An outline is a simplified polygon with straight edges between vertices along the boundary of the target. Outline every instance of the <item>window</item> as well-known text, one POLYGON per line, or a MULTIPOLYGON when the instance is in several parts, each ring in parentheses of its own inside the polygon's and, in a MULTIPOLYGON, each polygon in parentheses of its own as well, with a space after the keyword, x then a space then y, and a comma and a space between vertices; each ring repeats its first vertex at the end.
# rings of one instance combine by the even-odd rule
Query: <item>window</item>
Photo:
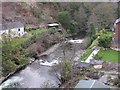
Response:
POLYGON ((20 29, 17 30, 20 31, 20 29))

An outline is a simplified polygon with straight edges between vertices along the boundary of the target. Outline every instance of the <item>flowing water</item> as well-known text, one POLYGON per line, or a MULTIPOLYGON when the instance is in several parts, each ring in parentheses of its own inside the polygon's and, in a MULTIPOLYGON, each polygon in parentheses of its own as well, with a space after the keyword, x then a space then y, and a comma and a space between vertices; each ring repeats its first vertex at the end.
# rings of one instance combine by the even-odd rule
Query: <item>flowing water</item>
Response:
POLYGON ((80 57, 84 51, 84 50, 80 48, 81 46, 81 42, 82 44, 83 39, 79 39, 77 40, 69 40, 61 43, 59 47, 53 52, 47 56, 42 57, 41 56, 39 60, 37 60, 31 64, 29 65, 24 69, 14 75, 7 80, 3 83, 1 84, 0 89, 5 88, 14 88, 12 87, 21 88, 51 88, 55 87, 55 88, 59 87, 59 86, 61 83, 58 78, 58 75, 60 78, 60 70, 58 67, 56 71, 55 72, 53 68, 56 67, 57 63, 58 65, 60 61, 65 60, 62 58, 72 58, 73 62, 75 62, 75 64, 80 57))

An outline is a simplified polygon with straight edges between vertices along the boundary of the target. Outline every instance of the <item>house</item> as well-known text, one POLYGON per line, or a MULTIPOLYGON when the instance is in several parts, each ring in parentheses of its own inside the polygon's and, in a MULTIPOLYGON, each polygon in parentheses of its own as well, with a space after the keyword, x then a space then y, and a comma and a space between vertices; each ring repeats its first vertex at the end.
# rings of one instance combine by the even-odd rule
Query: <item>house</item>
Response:
POLYGON ((111 48, 115 50, 120 51, 120 18, 116 20, 114 24, 114 32, 115 32, 113 36, 113 43, 111 48))
POLYGON ((23 36, 25 32, 24 31, 24 25, 20 22, 14 22, 10 23, 0 24, 0 35, 2 36, 4 34, 11 34, 9 35, 13 38, 14 37, 18 37, 23 36))
POLYGON ((88 90, 100 90, 98 89, 103 90, 110 90, 110 87, 101 82, 100 82, 96 80, 80 80, 76 86, 74 87, 77 88, 79 89, 77 90, 81 89, 80 90, 84 89, 83 90, 85 89, 88 90))
POLYGON ((62 29, 60 24, 56 23, 48 23, 47 26, 48 29, 54 27, 55 27, 58 32, 62 32, 62 29))

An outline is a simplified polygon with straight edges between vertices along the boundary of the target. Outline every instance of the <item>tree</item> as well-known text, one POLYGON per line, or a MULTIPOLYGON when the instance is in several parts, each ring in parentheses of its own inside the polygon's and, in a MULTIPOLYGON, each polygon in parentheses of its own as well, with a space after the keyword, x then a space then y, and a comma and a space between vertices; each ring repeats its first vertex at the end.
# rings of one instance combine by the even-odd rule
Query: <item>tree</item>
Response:
POLYGON ((112 38, 112 36, 104 29, 102 30, 98 33, 97 32, 98 38, 98 45, 104 47, 105 48, 109 48, 111 44, 112 38))
POLYGON ((90 30, 89 34, 90 32, 90 37, 94 40, 96 37, 95 33, 96 35, 96 31, 93 24, 90 24, 90 30))
POLYGON ((16 70, 17 67, 27 64, 28 63, 27 59, 28 60, 26 56, 25 55, 24 48, 23 50, 21 43, 22 45, 22 38, 12 38, 10 40, 10 37, 7 37, 10 35, 2 36, 4 37, 3 40, 4 38, 2 45, 2 67, 3 71, 2 69, 3 73, 4 77, 5 76, 12 72, 16 70), (19 39, 19 41, 17 40, 19 39))
POLYGON ((61 11, 63 12, 59 12, 57 18, 58 20, 66 30, 69 30, 70 29, 70 25, 71 19, 69 13, 66 11, 61 11))
POLYGON ((57 28, 53 27, 51 28, 50 29, 50 34, 55 34, 56 33, 56 29, 57 28))
POLYGON ((69 60, 64 60, 66 61, 62 62, 61 66, 62 64, 62 70, 61 75, 62 83, 63 83, 69 80, 70 78, 71 80, 72 75, 73 71, 72 73, 72 67, 73 69, 71 60, 67 59, 69 60))
POLYGON ((77 26, 78 30, 82 30, 80 31, 86 30, 86 27, 87 23, 86 25, 87 19, 87 15, 84 9, 85 8, 80 7, 79 10, 74 12, 74 19, 77 23, 77 26))
POLYGON ((99 30, 103 28, 108 28, 109 29, 113 27, 113 23, 115 20, 117 16, 117 12, 116 14, 117 10, 117 6, 116 3, 99 3, 92 11, 91 15, 90 15, 89 19, 88 23, 89 21, 88 26, 92 23, 93 23, 94 27, 99 29, 99 30))

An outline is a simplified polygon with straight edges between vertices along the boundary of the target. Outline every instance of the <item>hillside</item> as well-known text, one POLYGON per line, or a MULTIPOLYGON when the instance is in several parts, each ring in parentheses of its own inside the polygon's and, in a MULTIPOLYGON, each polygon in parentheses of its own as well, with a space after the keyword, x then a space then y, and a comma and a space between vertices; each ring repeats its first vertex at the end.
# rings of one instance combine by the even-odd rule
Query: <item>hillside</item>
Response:
MULTIPOLYGON (((81 3, 83 2, 77 3, 54 3, 46 2, 48 3, 42 2, 7 2, 3 2, 2 5, 2 22, 4 23, 8 22, 21 21, 25 26, 32 27, 45 27, 46 23, 55 22, 56 22, 57 16, 59 13, 59 12, 63 13, 63 11, 67 11, 69 19, 69 20, 68 22, 67 20, 65 25, 60 19, 59 21, 66 30, 68 29, 72 30, 72 32, 87 30, 92 28, 93 25, 95 29, 96 28, 100 28, 98 29, 105 28, 110 28, 110 30, 113 26, 113 23, 117 17, 117 10, 118 4, 116 3, 81 3), (66 28, 66 25, 68 26, 67 27, 69 28, 66 28), (68 25, 66 24, 70 24, 68 25)), ((63 22, 65 20, 64 18, 63 22)), ((34 1, 36 0, 31 0, 34 1)))
POLYGON ((45 24, 49 22, 53 22, 55 21, 53 17, 52 16, 53 12, 57 12, 48 5, 47 4, 32 2, 31 3, 25 2, 13 2, 15 3, 7 2, 3 2, 2 5, 2 22, 5 23, 9 22, 20 21, 26 25, 24 26, 35 27, 44 27, 45 24), (36 14, 40 14, 40 17, 35 16, 34 13, 36 14), (39 13, 36 12, 40 11, 39 12, 39 13))
POLYGON ((99 81, 106 85, 112 87, 110 86, 120 87, 120 80, 118 76, 119 75, 118 68, 118 54, 119 52, 111 49, 111 45, 115 45, 115 49, 117 48, 116 45, 120 45, 117 41, 119 26, 119 19, 117 19, 119 16, 120 3, 103 2, 105 3, 99 2, 88 2, 90 3, 82 2, 50 2, 34 2, 37 0, 30 0, 30 2, 5 2, 0 5, 2 8, 1 15, 2 13, 2 23, 6 23, 11 22, 11 25, 2 25, 2 28, 0 32, 1 40, 1 48, 0 46, 1 53, 0 57, 2 61, 1 69, 0 74, 0 90, 3 88, 72 88, 76 87, 77 83, 82 80, 90 80, 90 79, 99 81), (25 26, 25 32, 22 24, 18 24, 12 25, 12 22, 16 22, 18 21, 22 22, 25 26), (54 24, 48 24, 48 23, 57 22, 54 24))

